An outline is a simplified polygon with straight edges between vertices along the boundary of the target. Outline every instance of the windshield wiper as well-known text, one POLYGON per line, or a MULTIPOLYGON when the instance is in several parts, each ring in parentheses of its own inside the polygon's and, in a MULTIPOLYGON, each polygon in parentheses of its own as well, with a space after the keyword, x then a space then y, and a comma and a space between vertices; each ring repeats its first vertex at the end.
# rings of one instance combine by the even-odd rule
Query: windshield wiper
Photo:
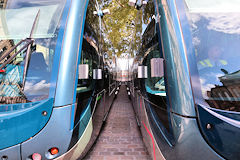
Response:
MULTIPOLYGON (((28 45, 26 56, 25 55, 24 70, 23 76, 22 89, 24 90, 26 75, 28 67, 29 61, 31 57, 31 48, 32 44, 30 45, 28 45)), ((37 22, 37 20, 40 14, 40 9, 39 9, 35 18, 32 28, 30 33, 29 38, 30 39, 32 40, 32 36, 37 22)))
POLYGON ((27 48, 27 50, 24 63, 23 82, 22 80, 22 90, 24 90, 26 75, 30 58, 31 58, 31 49, 33 42, 34 44, 34 39, 32 38, 34 30, 36 26, 37 20, 40 14, 40 9, 39 9, 33 23, 30 34, 28 38, 24 39, 19 42, 12 48, 7 52, 0 57, 0 62, 6 58, 8 56, 20 45, 25 42, 24 46, 22 47, 15 53, 2 64, 0 68, 0 73, 4 73, 2 69, 8 64, 21 52, 25 49, 27 48))

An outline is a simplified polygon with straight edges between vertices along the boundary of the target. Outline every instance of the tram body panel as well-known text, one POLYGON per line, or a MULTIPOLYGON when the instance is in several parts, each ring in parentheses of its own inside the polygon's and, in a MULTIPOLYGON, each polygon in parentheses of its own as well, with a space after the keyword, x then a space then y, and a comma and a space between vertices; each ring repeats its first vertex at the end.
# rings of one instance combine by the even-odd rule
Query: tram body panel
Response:
POLYGON ((151 128, 153 128, 152 127, 149 122, 149 118, 147 114, 145 106, 145 102, 143 98, 144 97, 139 96, 139 108, 141 120, 141 131, 143 135, 143 140, 146 146, 148 151, 152 158, 153 159, 161 160, 165 160, 165 158, 162 153, 160 149, 159 148, 151 128))
MULTIPOLYGON (((196 12, 197 8, 192 10, 195 4, 187 1, 176 1, 175 3, 180 14, 185 8, 185 14, 179 17, 179 23, 183 26, 182 28, 183 38, 188 51, 187 56, 189 60, 189 65, 192 82, 193 93, 195 97, 195 104, 198 115, 198 121, 201 132, 206 141, 218 154, 227 159, 239 159, 240 155, 238 151, 240 146, 238 139, 240 133, 239 118, 239 70, 240 66, 237 60, 240 55, 236 53, 239 49, 239 33, 231 26, 239 26, 239 21, 235 21, 233 17, 239 17, 240 15, 238 10, 234 8, 239 8, 240 4, 232 2, 226 2, 222 5, 227 6, 223 8, 219 4, 209 5, 204 13, 200 10, 196 12), (220 26, 220 24, 225 24, 218 29, 208 27, 215 22, 215 26, 220 26), (197 37, 200 43, 190 43, 191 39, 193 42, 197 37), (218 13, 212 12, 219 9, 218 13), (199 17, 195 22, 194 17, 199 17), (228 27, 228 31, 224 30, 228 27), (205 22, 209 19, 208 23, 205 22), (211 19, 208 17, 214 17, 211 19), (208 24, 205 27, 204 24, 208 24), (194 29, 193 25, 196 25, 194 29), (186 9, 187 6, 189 10, 186 9)), ((199 7, 206 5, 209 2, 202 2, 199 7)))
MULTIPOLYGON (((224 159, 216 154, 211 148, 205 141, 200 133, 196 118, 188 118, 180 116, 175 114, 171 114, 171 118, 174 126, 174 137, 176 140, 174 146, 168 144, 166 136, 160 131, 159 133, 159 128, 157 129, 157 133, 155 129, 157 125, 154 122, 154 115, 146 107, 147 103, 141 95, 137 94, 136 93, 135 98, 138 98, 138 110, 137 116, 139 117, 141 133, 143 134, 143 140, 147 148, 149 153, 153 159, 161 160, 162 159, 176 159, 176 157, 179 159, 194 159, 209 159, 224 159)), ((135 112, 136 114, 136 109, 135 112)))
MULTIPOLYGON (((53 106, 53 93, 49 93, 54 89, 54 83, 55 81, 51 79, 52 72, 47 71, 45 67, 46 63, 43 59, 43 56, 48 56, 47 49, 43 46, 43 44, 54 50, 56 46, 50 45, 46 42, 42 42, 42 38, 37 36, 35 40, 36 46, 36 52, 32 54, 32 59, 30 59, 26 81, 26 85, 25 90, 26 96, 31 99, 32 103, 26 101, 30 101, 24 97, 20 99, 22 103, 13 104, 19 101, 20 94, 18 94, 19 88, 14 87, 12 86, 4 85, 5 82, 4 79, 8 79, 6 81, 13 81, 17 87, 17 81, 22 80, 21 73, 23 70, 23 65, 14 65, 20 62, 18 60, 22 61, 21 55, 14 60, 14 64, 10 64, 6 66, 6 74, 2 73, 0 77, 3 81, 1 88, 2 93, 1 98, 2 103, 1 110, 1 117, 3 124, 0 130, 5 131, 4 127, 9 127, 8 131, 13 133, 9 133, 3 132, 6 137, 1 139, 2 140, 7 142, 1 142, 1 149, 12 146, 27 140, 37 134, 47 123, 51 115, 52 110, 53 106), (11 101, 11 96, 14 96, 13 91, 15 92, 16 100, 11 101), (39 86, 39 90, 37 89, 37 85, 43 85, 43 87, 39 86), (48 85, 49 81, 51 81, 52 86, 48 85), (31 85, 34 80, 36 85, 31 85), (46 111, 46 116, 41 114, 46 111), (4 104, 4 98, 8 100, 5 101, 6 104, 4 104), (45 50, 47 52, 40 52, 40 50, 43 51, 45 50)), ((14 44, 16 37, 16 42, 24 36, 26 31, 24 30, 22 36, 21 34, 15 37, 13 34, 19 34, 19 32, 10 32, 9 35, 10 40, 3 40, 7 37, 2 37, 3 41, 9 41, 14 44), (14 38, 13 40, 10 38, 14 38)), ((25 11, 18 8, 15 8, 14 4, 21 3, 20 1, 15 1, 6 14, 11 14, 16 9, 16 15, 20 15, 18 14, 25 11)), ((58 4, 61 12, 57 18, 60 22, 61 15, 64 11, 64 3, 60 0, 58 4)), ((46 16, 45 9, 50 7, 48 6, 39 7, 39 12, 41 16, 46 16), (40 13, 40 9, 42 12, 40 13)), ((34 7, 26 7, 25 10, 31 10, 36 17, 35 13, 37 9, 34 7)), ((51 38, 56 43, 61 43, 61 39, 51 38)), ((54 64, 50 58, 47 62, 49 66, 54 64)), ((8 21, 7 17, 3 16, 2 21, 8 21)), ((8 23, 9 29, 15 28, 10 24, 8 23)), ((41 18, 39 24, 43 25, 43 21, 41 18)), ((49 12, 49 17, 53 16, 53 13, 49 12)), ((58 20, 55 24, 55 27, 57 27, 58 20)), ((29 18, 29 11, 27 15, 28 20, 29 18)), ((56 7, 51 8, 56 11, 56 7)), ((22 27, 22 23, 18 26, 22 27)), ((49 71, 56 70, 53 69, 49 71)))
POLYGON ((63 160, 67 159, 68 160, 74 160, 79 159, 79 158, 83 153, 91 138, 92 133, 93 131, 92 120, 90 119, 86 128, 84 132, 83 131, 83 135, 75 145, 67 152, 59 157, 56 158, 56 160, 63 160))
MULTIPOLYGON (((53 55, 51 66, 51 75, 47 79, 51 79, 48 92, 47 91, 48 98, 41 101, 36 99, 31 103, 25 103, 6 105, 1 105, 1 111, 6 111, 10 109, 16 110, 11 115, 7 111, 5 115, 0 118, 8 117, 9 122, 16 121, 16 118, 11 120, 9 116, 15 117, 19 116, 18 123, 22 122, 18 127, 13 126, 13 130, 9 130, 11 134, 4 134, 8 139, 0 139, 8 142, 1 143, 0 154, 6 156, 11 159, 29 159, 35 153, 40 153, 43 159, 51 159, 59 157, 59 159, 75 159, 80 157, 83 158, 96 139, 100 131, 102 125, 108 113, 115 95, 109 93, 117 87, 115 86, 109 87, 110 83, 105 83, 104 79, 100 80, 92 80, 86 81, 78 79, 78 66, 81 62, 83 56, 92 62, 94 58, 94 64, 91 64, 91 74, 93 67, 99 66, 103 68, 102 58, 97 49, 98 45, 93 45, 89 40, 93 42, 90 37, 87 37, 89 30, 88 25, 85 24, 87 8, 90 8, 90 12, 96 6, 87 0, 75 1, 65 0, 61 18, 58 23, 57 34, 54 40, 55 50, 55 55, 53 55), (57 147, 59 152, 54 156, 50 154, 49 149, 53 147, 57 147), (19 134, 20 138, 16 138, 15 133, 19 134), (87 82, 89 86, 83 86, 87 82), (15 141, 8 141, 9 138, 15 141), (17 114, 17 109, 21 109, 17 114), (21 131, 21 126, 24 131, 21 131), (24 117, 25 112, 27 116, 24 117)), ((104 71, 103 75, 109 82, 111 73, 104 71)), ((43 51, 47 49, 37 44, 36 49, 43 51)), ((6 120, 2 121, 6 127, 10 128, 12 125, 6 125, 6 120)), ((6 130, 1 127, 0 131, 6 130)), ((91 35, 94 35, 90 28, 91 35)), ((98 42, 95 36, 95 43, 98 42)), ((35 64, 30 62, 30 66, 35 64)), ((45 60, 50 58, 43 57, 45 60)), ((19 0, 15 3, 21 3, 19 0)))
POLYGON ((14 146, 1 150, 0 151, 0 157, 3 157, 7 155, 8 157, 8 159, 16 160, 15 159, 17 160, 22 158, 21 157, 20 144, 19 144, 15 146, 14 146))
POLYGON ((24 141, 21 145, 21 151, 22 159, 26 159, 34 153, 38 153, 45 156, 46 154, 49 159, 55 158, 55 157, 64 153, 68 150, 68 146, 69 146, 72 135, 71 124, 71 113, 73 106, 74 105, 70 105, 68 106, 61 107, 57 108, 54 108, 53 111, 51 118, 45 127, 35 136, 25 142, 24 141), (53 157, 49 151, 52 147, 57 147, 59 150, 59 154, 53 157))
POLYGON ((192 92, 189 72, 184 45, 183 47, 182 43, 182 39, 180 31, 174 4, 166 1, 156 1, 155 3, 158 10, 157 15, 161 17, 160 22, 156 24, 159 30, 159 36, 161 37, 161 41, 163 49, 162 49, 166 67, 166 76, 170 85, 168 87, 169 100, 171 104, 171 108, 173 112, 183 115, 188 116, 196 116, 194 104, 192 97, 193 97, 192 92))
POLYGON ((14 111, 9 111, 5 116, 1 116, 0 120, 1 120, 2 125, 1 130, 1 138, 0 142, 1 149, 2 149, 21 143, 26 140, 35 135, 46 125, 49 120, 51 116, 52 108, 53 104, 53 100, 43 100, 45 101, 26 104, 25 103, 24 107, 21 105, 11 105, 1 106, 4 111, 5 107, 7 112, 8 109, 14 111), (41 115, 44 111, 48 114, 45 116, 41 115))
MULTIPOLYGON (((140 125, 144 141, 153 159, 162 159, 158 156, 154 157, 154 153, 159 152, 167 159, 227 159, 236 159, 240 157, 237 151, 239 147, 238 138, 239 130, 238 103, 235 102, 238 90, 233 91, 232 85, 238 88, 238 78, 237 63, 233 61, 235 68, 231 68, 233 73, 230 73, 223 67, 221 75, 226 74, 224 76, 217 78, 228 86, 225 88, 219 84, 206 93, 210 97, 198 104, 202 93, 201 88, 206 81, 200 83, 198 71, 200 67, 197 65, 198 57, 197 51, 202 52, 192 43, 197 41, 193 39, 192 34, 202 33, 201 28, 206 21, 192 18, 194 22, 199 21, 203 23, 200 26, 199 32, 195 23, 191 24, 189 18, 192 14, 187 14, 185 1, 161 1, 155 0, 155 6, 156 8, 154 17, 145 31, 147 36, 145 39, 143 33, 143 44, 137 59, 139 60, 138 65, 143 65, 148 67, 148 73, 151 72, 151 58, 160 58, 164 59, 164 72, 165 94, 162 94, 163 90, 160 78, 152 77, 149 73, 147 78, 136 80, 130 84, 130 88, 134 88, 135 92, 131 91, 131 98, 136 115, 140 125), (223 97, 216 96, 218 91, 226 91, 223 97), (155 33, 153 34, 154 29, 150 29, 155 22, 155 33), (151 133, 155 143, 155 150, 151 137, 151 133), (158 33, 158 42, 154 41, 158 33), (143 106, 146 111, 143 115, 143 106), (194 28, 198 31, 193 33, 194 28), (218 103, 221 99, 223 103, 218 103), (147 127, 150 132, 146 132, 147 127), (229 95, 235 95, 230 98, 229 95), (145 126, 141 123, 144 122, 145 126)), ((221 36, 226 36, 231 41, 240 39, 236 35, 230 34, 224 33, 216 33, 215 36, 221 39, 221 36)), ((207 34, 203 34, 198 37, 204 41, 199 41, 200 44, 205 42, 203 37, 207 34)), ((193 6, 194 2, 187 1, 187 5, 193 6)), ((229 54, 234 55, 233 49, 225 48, 230 50, 229 54)), ((221 60, 222 66, 227 65, 226 61, 221 60)), ((224 45, 228 41, 219 41, 224 45)), ((213 28, 208 30, 207 32, 213 32, 213 28)), ((219 43, 218 39, 215 39, 214 43, 219 43)), ((237 48, 233 41, 233 47, 237 48)), ((193 10, 193 14, 197 14, 200 10, 195 13, 193 10)), ((204 11, 201 16, 205 15, 204 11)), ((205 10, 211 12, 211 10, 205 10)))
POLYGON ((75 91, 76 86, 72 86, 74 85, 78 78, 76 74, 78 70, 78 62, 80 62, 81 52, 82 41, 85 21, 86 12, 88 3, 88 0, 82 0, 80 1, 72 1, 71 4, 70 12, 68 14, 68 18, 65 31, 64 41, 62 45, 61 52, 61 56, 59 69, 58 76, 57 85, 56 89, 55 102, 54 106, 62 106, 74 103, 76 103, 73 101, 76 94, 76 89, 75 91))

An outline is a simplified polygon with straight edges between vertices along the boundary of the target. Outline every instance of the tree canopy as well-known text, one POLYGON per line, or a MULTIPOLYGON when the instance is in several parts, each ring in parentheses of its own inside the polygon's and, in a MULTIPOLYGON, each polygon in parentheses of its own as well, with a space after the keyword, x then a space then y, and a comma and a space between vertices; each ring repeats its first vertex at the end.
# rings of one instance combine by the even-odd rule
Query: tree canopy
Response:
MULTIPOLYGON (((135 8, 128 5, 128 0, 98 0, 98 4, 101 6, 102 10, 109 9, 111 14, 109 15, 105 15, 101 18, 101 22, 102 30, 96 34, 102 34, 101 44, 101 48, 102 52, 107 54, 110 59, 113 55, 119 57, 128 54, 132 56, 136 55, 141 45, 141 38, 143 30, 145 29, 151 17, 154 13, 154 8, 151 1, 146 6, 139 10, 135 9, 135 8)), ((88 14, 90 20, 89 20, 93 27, 99 27, 99 18, 92 14, 88 14)), ((96 0, 92 0, 89 5, 94 5, 91 2, 96 0)), ((92 11, 87 11, 93 13, 93 9, 92 11)), ((94 9, 96 7, 90 7, 94 9)))

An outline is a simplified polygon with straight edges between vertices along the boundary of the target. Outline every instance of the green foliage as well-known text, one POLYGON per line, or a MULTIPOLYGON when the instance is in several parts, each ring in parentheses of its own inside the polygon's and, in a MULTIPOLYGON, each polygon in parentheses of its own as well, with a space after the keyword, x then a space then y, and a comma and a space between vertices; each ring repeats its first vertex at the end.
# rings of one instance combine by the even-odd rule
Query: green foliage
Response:
MULTIPOLYGON (((110 15, 104 15, 101 20, 102 26, 102 32, 96 27, 99 27, 99 18, 95 15, 93 15, 93 11, 97 9, 94 6, 94 0, 90 0, 88 5, 92 5, 91 10, 87 10, 88 22, 95 30, 97 35, 102 34, 102 40, 98 40, 102 42, 101 50, 103 53, 107 53, 110 58, 114 55, 119 57, 124 54, 129 54, 132 56, 136 55, 141 45, 141 39, 143 27, 143 24, 149 24, 149 19, 154 12, 154 7, 145 7, 140 10, 136 10, 135 8, 128 5, 128 0, 98 0, 99 5, 101 5, 102 9, 109 9, 111 13, 110 15)), ((152 4, 148 6, 153 6, 152 4)))

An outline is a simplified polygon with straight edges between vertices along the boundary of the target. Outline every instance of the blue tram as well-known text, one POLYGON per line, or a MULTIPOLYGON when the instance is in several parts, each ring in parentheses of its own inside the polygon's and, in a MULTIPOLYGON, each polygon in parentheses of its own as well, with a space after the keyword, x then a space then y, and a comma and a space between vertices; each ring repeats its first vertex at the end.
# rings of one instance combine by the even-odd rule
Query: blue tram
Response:
POLYGON ((1 0, 0 5, 0 116, 0 159, 5 160, 10 160, 71 159, 83 158, 99 134, 101 127, 107 115, 114 97, 114 92, 116 85, 108 66, 104 66, 103 58, 100 47, 101 37, 99 26, 101 22, 98 16, 93 14, 96 9, 96 1, 80 0, 1 0))
POLYGON ((239 1, 208 0, 154 0, 154 3, 148 2, 148 6, 153 4, 155 7, 152 13, 152 17, 142 36, 142 46, 135 61, 139 66, 135 69, 136 79, 129 83, 129 89, 134 108, 143 136, 144 141, 153 159, 229 159, 236 160, 240 158, 240 114, 240 105, 239 101, 240 95, 240 85, 239 81, 240 69, 239 57, 240 27, 240 13, 238 9, 240 5, 239 1))

